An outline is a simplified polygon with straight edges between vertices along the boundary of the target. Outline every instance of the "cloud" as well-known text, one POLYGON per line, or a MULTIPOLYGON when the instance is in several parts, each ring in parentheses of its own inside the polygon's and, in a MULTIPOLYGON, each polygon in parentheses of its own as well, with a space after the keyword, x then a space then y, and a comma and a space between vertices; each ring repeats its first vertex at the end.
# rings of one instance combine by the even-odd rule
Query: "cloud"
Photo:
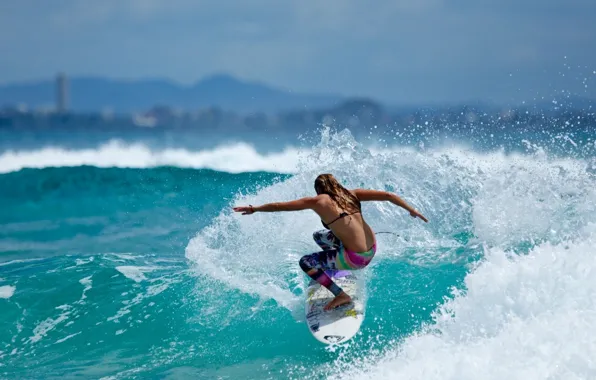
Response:
POLYGON ((0 63, 0 82, 51 76, 58 69, 74 74, 95 74, 119 77, 165 76, 187 84, 205 75, 224 71, 247 78, 270 82, 300 91, 324 91, 377 96, 393 102, 442 101, 471 98, 509 99, 523 90, 530 93, 568 84, 562 83, 557 73, 565 62, 581 65, 594 65, 596 54, 591 47, 596 36, 596 27, 592 17, 596 12, 596 2, 589 0, 552 1, 424 0, 380 0, 373 3, 365 3, 353 0, 305 0, 300 2, 285 0, 257 0, 249 2, 221 2, 201 0, 105 0, 101 1, 59 0, 43 1, 0 2, 0 53, 5 58, 0 63))

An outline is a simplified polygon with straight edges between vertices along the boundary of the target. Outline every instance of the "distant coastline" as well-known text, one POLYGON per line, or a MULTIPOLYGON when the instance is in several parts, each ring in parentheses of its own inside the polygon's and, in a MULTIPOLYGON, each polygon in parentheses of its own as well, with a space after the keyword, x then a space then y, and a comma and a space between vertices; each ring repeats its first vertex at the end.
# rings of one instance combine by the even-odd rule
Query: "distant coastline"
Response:
POLYGON ((39 112, 59 110, 77 113, 141 113, 155 106, 165 106, 178 110, 194 110, 211 107, 218 107, 240 113, 261 112, 269 113, 300 108, 326 107, 334 105, 343 100, 342 96, 330 94, 318 94, 298 93, 256 82, 244 81, 228 75, 221 74, 209 76, 191 85, 186 86, 162 79, 132 80, 118 80, 99 77, 69 77, 63 73, 58 73, 55 78, 41 81, 0 85, 0 107, 15 107, 39 112))
POLYGON ((508 107, 480 103, 456 105, 389 107, 369 98, 347 98, 334 95, 298 94, 257 83, 241 81, 228 75, 217 75, 206 78, 191 86, 180 86, 167 81, 152 80, 140 81, 117 81, 100 78, 69 78, 60 72, 53 81, 0 86, 0 130, 25 131, 75 130, 82 131, 159 130, 177 130, 206 133, 237 133, 290 131, 300 133, 318 128, 322 125, 346 127, 354 131, 396 132, 429 129, 447 129, 454 135, 459 131, 482 130, 501 131, 522 129, 526 131, 549 129, 564 131, 585 129, 596 124, 596 100, 569 96, 558 99, 508 107))

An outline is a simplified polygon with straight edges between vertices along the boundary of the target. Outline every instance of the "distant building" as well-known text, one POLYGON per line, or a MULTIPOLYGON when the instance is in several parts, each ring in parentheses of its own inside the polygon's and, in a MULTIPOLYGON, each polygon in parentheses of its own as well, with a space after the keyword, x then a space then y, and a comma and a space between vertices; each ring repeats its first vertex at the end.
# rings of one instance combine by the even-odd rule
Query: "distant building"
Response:
POLYGON ((140 127, 152 128, 157 126, 158 125, 158 121, 156 117, 149 115, 149 116, 141 114, 137 114, 133 115, 132 120, 134 125, 140 127))
POLYGON ((68 106, 68 81, 66 76, 61 72, 56 78, 56 111, 59 113, 66 113, 68 106))

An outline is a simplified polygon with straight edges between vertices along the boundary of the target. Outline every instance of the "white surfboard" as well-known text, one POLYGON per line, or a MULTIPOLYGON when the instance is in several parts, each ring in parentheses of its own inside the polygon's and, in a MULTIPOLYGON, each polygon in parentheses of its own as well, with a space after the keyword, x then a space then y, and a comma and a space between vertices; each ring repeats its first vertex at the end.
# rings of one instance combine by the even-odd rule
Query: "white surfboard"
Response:
POLYGON ((334 298, 333 294, 328 290, 312 279, 306 291, 306 318, 308 327, 313 336, 319 341, 326 344, 333 344, 346 342, 357 334, 364 319, 365 295, 363 283, 359 280, 354 272, 348 271, 340 271, 333 273, 328 273, 336 283, 340 287, 352 298, 352 302, 329 311, 323 311, 324 306, 334 298))

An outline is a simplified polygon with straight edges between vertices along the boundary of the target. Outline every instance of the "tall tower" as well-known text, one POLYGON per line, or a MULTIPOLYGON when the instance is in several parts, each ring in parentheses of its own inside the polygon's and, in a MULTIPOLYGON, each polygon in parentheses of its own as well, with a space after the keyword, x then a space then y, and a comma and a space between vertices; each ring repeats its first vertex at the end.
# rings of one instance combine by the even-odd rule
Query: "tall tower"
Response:
POLYGON ((66 113, 68 104, 68 80, 64 73, 59 73, 56 78, 56 111, 59 113, 66 113))

